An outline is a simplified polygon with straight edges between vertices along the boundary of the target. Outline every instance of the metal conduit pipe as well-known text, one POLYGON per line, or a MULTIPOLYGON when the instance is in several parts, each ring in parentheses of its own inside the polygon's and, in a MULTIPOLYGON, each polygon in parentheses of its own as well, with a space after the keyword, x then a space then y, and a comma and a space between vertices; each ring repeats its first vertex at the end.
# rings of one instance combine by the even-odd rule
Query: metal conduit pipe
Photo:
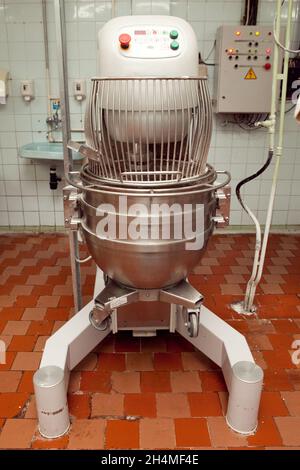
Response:
MULTIPOLYGON (((275 42, 273 73, 271 111, 268 120, 257 124, 267 128, 269 132, 269 153, 267 162, 261 169, 266 169, 274 154, 276 157, 268 206, 263 238, 261 241, 261 227, 256 217, 245 203, 241 204, 254 222, 256 229, 256 245, 252 273, 247 285, 245 296, 243 301, 234 303, 230 306, 238 313, 246 315, 251 315, 256 309, 253 304, 257 286, 261 279, 269 236, 272 219, 273 210, 282 152, 285 115, 286 97, 288 70, 290 38, 291 38, 292 14, 293 0, 288 0, 288 11, 285 38, 285 44, 283 74, 278 72, 279 62, 279 45, 275 42), (282 80, 282 87, 279 122, 278 140, 275 151, 276 110, 278 82, 282 80)), ((281 16, 282 0, 277 0, 275 30, 276 37, 280 37, 281 21, 281 16)), ((259 171, 257 176, 263 172, 259 171)))

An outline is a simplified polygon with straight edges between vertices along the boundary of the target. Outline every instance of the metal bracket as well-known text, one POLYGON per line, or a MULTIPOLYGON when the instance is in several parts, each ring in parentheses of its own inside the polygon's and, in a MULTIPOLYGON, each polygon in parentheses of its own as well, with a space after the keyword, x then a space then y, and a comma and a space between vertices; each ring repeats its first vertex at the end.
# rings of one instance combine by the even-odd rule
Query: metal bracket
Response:
POLYGON ((79 207, 77 203, 78 199, 79 191, 78 189, 70 185, 63 187, 63 192, 64 214, 64 222, 65 228, 72 230, 78 230, 79 226, 80 226, 79 207))
POLYGON ((196 309, 200 308, 203 297, 198 291, 185 280, 182 280, 180 283, 173 287, 165 289, 161 289, 160 292, 159 300, 166 303, 179 305, 188 308, 192 309, 196 309))
POLYGON ((218 229, 219 228, 224 227, 229 225, 230 213, 231 190, 231 187, 227 185, 220 189, 216 192, 217 201, 217 205, 216 214, 214 218, 215 221, 218 229))
MULTIPOLYGON (((92 325, 98 328, 112 313, 122 306, 131 304, 140 301, 148 302, 159 301, 171 304, 173 309, 179 306, 195 311, 200 310, 203 297, 200 293, 185 280, 170 288, 162 289, 132 289, 125 286, 121 286, 117 284, 109 278, 105 287, 95 298, 93 310, 90 313, 90 318, 92 325)), ((174 314, 177 312, 174 309, 174 314)))
POLYGON ((101 310, 110 314, 113 310, 126 304, 130 304, 139 301, 139 295, 137 290, 127 288, 127 287, 120 286, 113 281, 109 280, 105 287, 95 299, 95 305, 98 310, 101 310))
POLYGON ((239 301, 231 303, 230 306, 235 312, 241 315, 250 316, 256 313, 257 309, 258 308, 254 305, 252 305, 252 307, 247 309, 245 305, 245 301, 243 300, 241 301, 239 301))

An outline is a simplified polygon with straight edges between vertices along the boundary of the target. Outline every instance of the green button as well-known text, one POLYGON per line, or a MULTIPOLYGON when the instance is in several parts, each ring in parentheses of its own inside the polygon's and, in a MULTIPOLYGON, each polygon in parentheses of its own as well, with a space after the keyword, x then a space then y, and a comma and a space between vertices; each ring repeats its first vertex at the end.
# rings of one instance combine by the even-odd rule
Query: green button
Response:
POLYGON ((172 30, 170 33, 170 38, 173 39, 177 39, 178 37, 178 32, 176 30, 172 30))
POLYGON ((171 49, 174 50, 178 50, 179 46, 179 43, 176 41, 172 41, 170 45, 171 49))

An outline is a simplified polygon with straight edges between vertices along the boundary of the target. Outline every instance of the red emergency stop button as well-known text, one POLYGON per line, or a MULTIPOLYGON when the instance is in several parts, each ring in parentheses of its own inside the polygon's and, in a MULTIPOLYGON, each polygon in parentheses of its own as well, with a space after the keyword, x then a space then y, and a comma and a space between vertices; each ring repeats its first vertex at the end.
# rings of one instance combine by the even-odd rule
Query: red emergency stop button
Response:
POLYGON ((131 36, 128 34, 122 34, 119 36, 119 40, 121 48, 126 49, 129 47, 131 40, 131 36))
POLYGON ((265 70, 270 70, 271 68, 271 64, 270 63, 266 63, 264 66, 265 70))

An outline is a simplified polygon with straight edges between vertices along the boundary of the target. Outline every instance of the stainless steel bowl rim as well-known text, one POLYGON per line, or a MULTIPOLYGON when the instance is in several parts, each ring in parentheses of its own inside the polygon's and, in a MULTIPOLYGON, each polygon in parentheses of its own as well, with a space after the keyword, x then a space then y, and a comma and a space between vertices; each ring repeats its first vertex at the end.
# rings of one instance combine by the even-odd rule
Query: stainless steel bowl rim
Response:
POLYGON ((66 179, 69 184, 84 192, 92 192, 105 194, 126 195, 130 194, 148 197, 157 196, 168 196, 172 195, 174 196, 182 194, 193 194, 197 192, 201 193, 205 192, 214 191, 227 185, 230 181, 231 177, 229 172, 225 171, 215 171, 212 166, 208 165, 208 172, 204 175, 208 180, 211 176, 211 181, 208 183, 204 183, 198 180, 196 184, 186 184, 182 187, 162 188, 159 189, 155 188, 147 188, 143 189, 139 188, 129 188, 122 185, 116 186, 111 186, 107 184, 100 184, 98 179, 85 174, 84 172, 86 164, 80 172, 72 172, 72 174, 77 174, 84 183, 90 179, 95 181, 92 186, 81 185, 77 182, 67 176, 66 179), (213 185, 219 174, 226 175, 225 181, 215 185, 213 185))

